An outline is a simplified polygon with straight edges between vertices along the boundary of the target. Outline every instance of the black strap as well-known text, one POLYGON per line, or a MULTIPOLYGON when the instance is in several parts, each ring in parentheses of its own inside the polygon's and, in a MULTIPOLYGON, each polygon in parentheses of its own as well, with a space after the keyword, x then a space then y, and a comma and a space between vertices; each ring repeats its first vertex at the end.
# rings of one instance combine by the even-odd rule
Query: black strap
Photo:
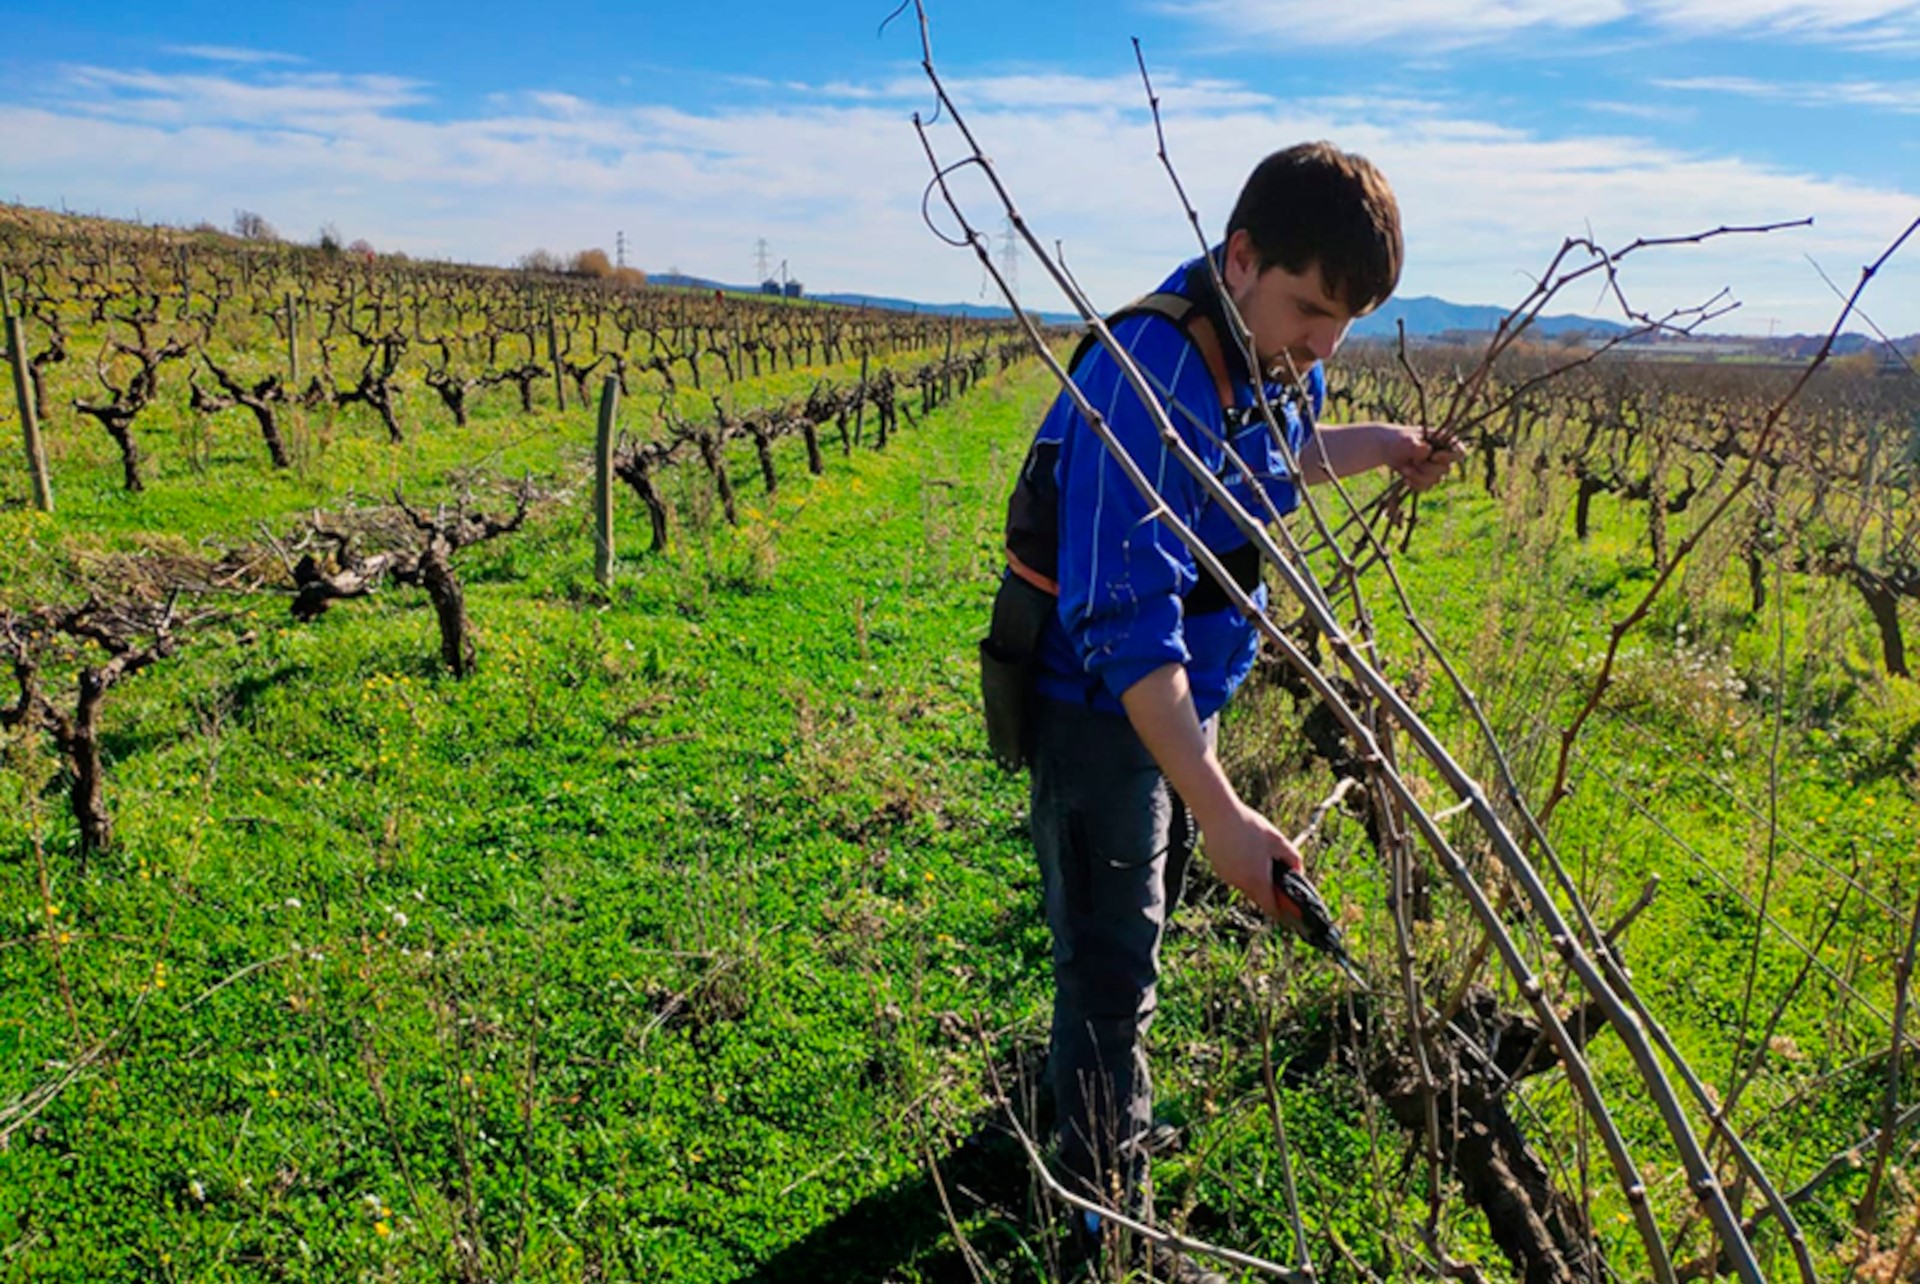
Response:
MULTIPOLYGON (((1011 561, 1047 583, 1057 575, 1057 496, 1052 478, 1059 445, 1034 441, 1010 498, 1006 538, 1011 561)), ((1178 327, 1198 349, 1217 388, 1222 389, 1223 409, 1232 411, 1228 399, 1232 384, 1218 337, 1218 323, 1211 320, 1208 310, 1187 294, 1159 290, 1142 297, 1105 319, 1108 329, 1134 316, 1157 315, 1178 327), (1188 324, 1206 318, 1215 328, 1211 342, 1200 343, 1188 324)), ((1194 616, 1222 610, 1232 605, 1227 591, 1203 572, 1194 588, 1182 597, 1184 614, 1194 616)), ((1250 594, 1260 581, 1260 557, 1251 543, 1218 556, 1241 588, 1250 594)), ((1098 346, 1098 336, 1090 328, 1078 343, 1066 366, 1070 375, 1098 346)))
MULTIPOLYGON (((1194 300, 1182 294, 1161 291, 1148 294, 1127 305, 1103 320, 1109 331, 1124 320, 1140 315, 1159 315, 1183 330, 1187 319, 1196 306, 1194 300)), ((1067 364, 1069 374, 1074 373, 1084 358, 1099 344, 1098 335, 1090 326, 1078 343, 1067 364)))
MULTIPOLYGON (((1050 587, 1057 577, 1058 497, 1053 477, 1059 445, 1035 440, 1023 465, 1009 500, 1005 537, 1010 562, 1030 581, 1050 587)), ((1199 351, 1224 399, 1230 396, 1231 385, 1218 343, 1200 343, 1188 323, 1208 315, 1205 308, 1189 295, 1160 290, 1146 295, 1105 319, 1108 329, 1134 316, 1157 315, 1176 326, 1199 351)), ((1097 336, 1090 328, 1078 343, 1066 366, 1071 375, 1098 346, 1097 336)))
MULTIPOLYGON (((1261 557, 1256 546, 1249 541, 1230 552, 1215 554, 1240 588, 1250 596, 1261 582, 1261 557)), ((1226 591, 1213 577, 1202 570, 1195 586, 1182 597, 1184 615, 1191 617, 1227 609, 1235 605, 1226 591)))

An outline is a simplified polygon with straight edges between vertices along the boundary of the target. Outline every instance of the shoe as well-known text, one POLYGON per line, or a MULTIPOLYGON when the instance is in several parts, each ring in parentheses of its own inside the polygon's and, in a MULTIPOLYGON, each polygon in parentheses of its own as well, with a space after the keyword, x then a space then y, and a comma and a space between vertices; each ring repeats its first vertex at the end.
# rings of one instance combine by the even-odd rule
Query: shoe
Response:
POLYGON ((1184 1143, 1184 1129, 1170 1122, 1156 1119, 1151 1125, 1144 1142, 1146 1153, 1150 1156, 1157 1156, 1178 1152, 1184 1143))
MULTIPOLYGON (((1200 1259, 1166 1248, 1135 1239, 1127 1256, 1139 1275, 1128 1277, 1160 1284, 1230 1284, 1229 1277, 1204 1265, 1200 1259)), ((1098 1277, 1102 1255, 1112 1247, 1104 1241, 1102 1218, 1098 1214, 1076 1210, 1069 1219, 1069 1266, 1086 1266, 1098 1277)))
POLYGON ((1136 1254, 1146 1278, 1160 1284, 1230 1284, 1229 1277, 1204 1265, 1200 1259, 1169 1249, 1141 1243, 1136 1254))
MULTIPOLYGON (((1170 1122, 1155 1119, 1142 1139, 1137 1143, 1150 1158, 1176 1152, 1184 1145, 1184 1129, 1170 1122)), ((1131 1148, 1127 1144, 1120 1148, 1123 1155, 1131 1148)))

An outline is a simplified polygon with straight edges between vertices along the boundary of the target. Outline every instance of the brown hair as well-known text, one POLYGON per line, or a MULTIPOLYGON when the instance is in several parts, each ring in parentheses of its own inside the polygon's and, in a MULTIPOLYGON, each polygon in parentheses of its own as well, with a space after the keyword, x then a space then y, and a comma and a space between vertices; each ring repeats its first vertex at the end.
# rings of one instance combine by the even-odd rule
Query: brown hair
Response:
POLYGON ((1227 226, 1228 237, 1241 228, 1248 232, 1263 269, 1278 266, 1289 272, 1302 272, 1317 262, 1327 290, 1359 315, 1382 304, 1397 286, 1404 252, 1397 201, 1386 179, 1370 161, 1322 141, 1296 145, 1270 154, 1255 168, 1242 188, 1227 226))

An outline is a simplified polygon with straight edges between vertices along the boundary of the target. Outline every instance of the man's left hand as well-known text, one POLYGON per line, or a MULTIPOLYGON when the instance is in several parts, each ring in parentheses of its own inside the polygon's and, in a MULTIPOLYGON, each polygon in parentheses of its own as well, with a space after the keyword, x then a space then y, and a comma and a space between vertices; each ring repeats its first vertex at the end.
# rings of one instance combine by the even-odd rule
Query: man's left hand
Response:
POLYGON ((1452 465, 1464 458, 1465 451, 1456 444, 1443 443, 1437 440, 1431 430, 1417 425, 1397 425, 1390 425, 1393 433, 1385 462, 1415 493, 1424 492, 1438 483, 1452 465))

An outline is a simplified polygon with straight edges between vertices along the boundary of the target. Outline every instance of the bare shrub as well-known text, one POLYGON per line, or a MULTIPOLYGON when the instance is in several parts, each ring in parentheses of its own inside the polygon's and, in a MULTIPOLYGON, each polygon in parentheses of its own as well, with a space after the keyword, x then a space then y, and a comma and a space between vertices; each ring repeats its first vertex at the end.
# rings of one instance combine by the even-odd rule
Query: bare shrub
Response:
POLYGON ((279 234, 273 225, 263 216, 253 211, 242 209, 236 209, 232 225, 233 233, 242 239, 260 241, 274 241, 279 239, 279 234))
POLYGON ((604 250, 596 248, 578 251, 569 261, 568 270, 571 275, 603 279, 613 276, 614 269, 610 259, 604 250))

